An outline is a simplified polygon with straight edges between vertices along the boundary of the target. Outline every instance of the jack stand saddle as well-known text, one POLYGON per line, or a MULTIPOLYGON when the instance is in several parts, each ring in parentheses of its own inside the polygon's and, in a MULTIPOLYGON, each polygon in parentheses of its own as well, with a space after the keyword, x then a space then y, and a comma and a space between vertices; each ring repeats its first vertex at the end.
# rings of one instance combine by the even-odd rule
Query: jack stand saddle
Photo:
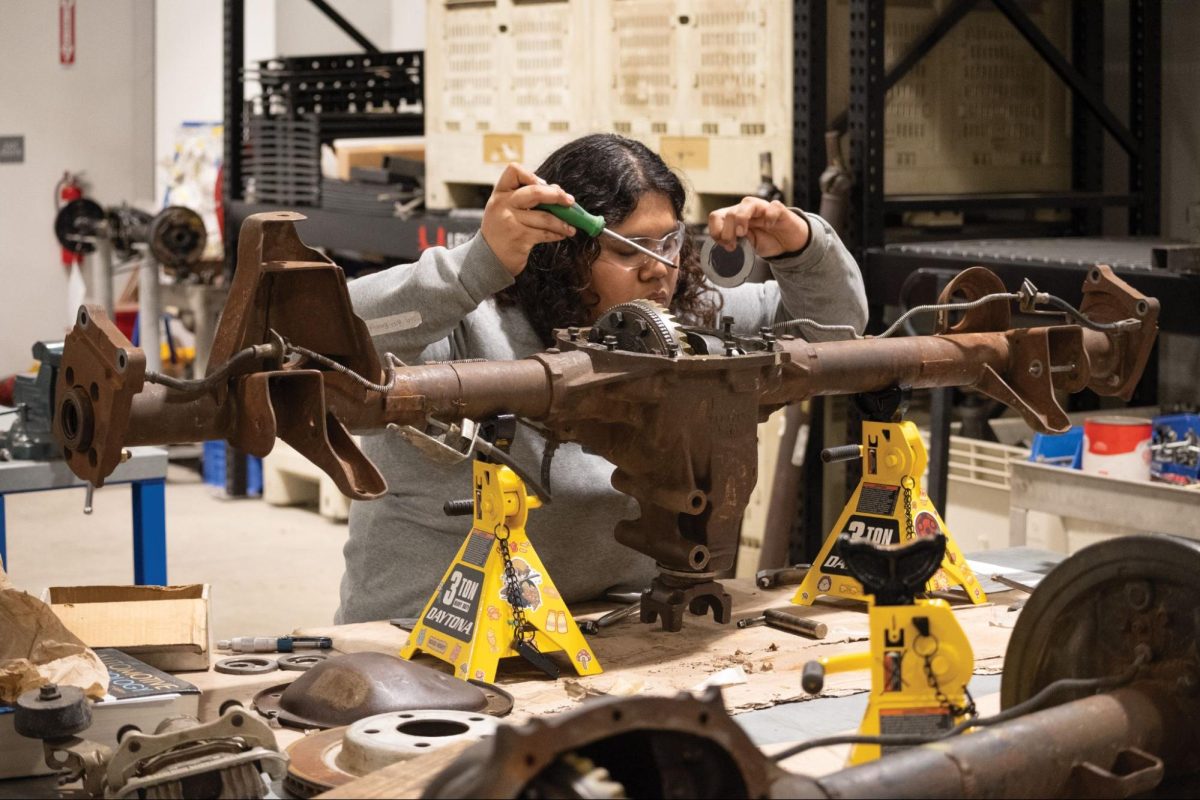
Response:
MULTIPOLYGON (((566 652, 578 675, 595 675, 603 671, 532 545, 525 530, 529 509, 540 507, 542 501, 526 492, 526 484, 511 468, 492 459, 481 450, 476 453, 473 470, 473 500, 446 503, 447 514, 473 514, 473 527, 435 592, 426 605, 399 655, 408 659, 421 650, 453 665, 455 677, 493 683, 500 659, 519 655, 552 677, 558 677, 558 666, 544 654, 559 651, 566 652)), ((511 436, 495 444, 503 448, 511 436)))
POLYGON ((945 524, 920 483, 927 461, 926 451, 916 426, 911 422, 863 421, 863 444, 831 448, 821 453, 825 461, 862 459, 862 478, 792 600, 794 604, 810 605, 819 596, 827 595, 869 601, 860 582, 852 575, 838 549, 842 537, 885 545, 911 542, 915 537, 941 534, 946 537, 945 558, 926 584, 926 591, 945 591, 960 585, 971 603, 986 603, 986 595, 963 555, 950 537, 945 524))

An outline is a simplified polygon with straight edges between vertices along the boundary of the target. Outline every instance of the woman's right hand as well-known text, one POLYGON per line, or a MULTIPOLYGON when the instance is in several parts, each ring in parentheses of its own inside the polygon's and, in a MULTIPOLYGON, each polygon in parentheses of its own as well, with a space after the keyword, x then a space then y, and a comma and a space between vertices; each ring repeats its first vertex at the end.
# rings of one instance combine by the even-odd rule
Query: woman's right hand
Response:
POLYGON ((543 184, 538 177, 518 163, 510 163, 499 178, 486 205, 481 226, 481 235, 499 260, 514 277, 524 270, 531 249, 537 244, 562 240, 575 234, 575 228, 547 212, 534 209, 541 203, 569 205, 574 203, 573 197, 556 185, 543 184))

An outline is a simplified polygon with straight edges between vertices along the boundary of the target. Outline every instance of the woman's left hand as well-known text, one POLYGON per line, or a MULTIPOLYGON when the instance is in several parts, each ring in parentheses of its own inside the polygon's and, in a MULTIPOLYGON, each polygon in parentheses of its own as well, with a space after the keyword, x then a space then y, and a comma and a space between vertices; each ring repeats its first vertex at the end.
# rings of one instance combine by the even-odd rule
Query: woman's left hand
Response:
POLYGON ((809 240, 810 232, 808 221, 801 215, 794 213, 780 201, 768 201, 754 197, 746 197, 736 205, 716 210, 709 215, 709 234, 715 241, 726 249, 732 251, 741 237, 747 239, 758 255, 767 258, 803 249, 809 240))

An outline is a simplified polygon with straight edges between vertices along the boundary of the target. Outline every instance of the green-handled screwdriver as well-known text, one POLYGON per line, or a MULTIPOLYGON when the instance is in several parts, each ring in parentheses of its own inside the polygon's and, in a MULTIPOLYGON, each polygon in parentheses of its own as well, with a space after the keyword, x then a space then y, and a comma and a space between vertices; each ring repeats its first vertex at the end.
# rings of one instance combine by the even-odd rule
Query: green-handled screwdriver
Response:
POLYGON ((591 237, 605 235, 618 241, 672 268, 678 267, 674 262, 614 232, 606 227, 605 217, 589 213, 576 202, 571 206, 555 204, 540 204, 534 207, 539 210, 547 211, 567 223, 584 232, 591 237))

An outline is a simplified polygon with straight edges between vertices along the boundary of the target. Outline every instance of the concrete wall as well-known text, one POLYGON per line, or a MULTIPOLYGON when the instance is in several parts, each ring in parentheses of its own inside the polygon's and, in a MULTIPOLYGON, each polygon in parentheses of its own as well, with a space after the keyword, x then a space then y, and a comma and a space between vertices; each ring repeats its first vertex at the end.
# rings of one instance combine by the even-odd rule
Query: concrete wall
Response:
POLYGON ((0 375, 29 368, 33 341, 63 336, 75 310, 67 308, 67 282, 53 233, 53 189, 64 170, 82 171, 91 187, 91 195, 101 203, 150 200, 152 191, 154 61, 154 6, 138 0, 78 0, 76 8, 76 53, 74 65, 60 66, 58 44, 58 3, 0 0, 0 135, 25 135, 25 161, 21 164, 0 164, 0 317, 0 375))

